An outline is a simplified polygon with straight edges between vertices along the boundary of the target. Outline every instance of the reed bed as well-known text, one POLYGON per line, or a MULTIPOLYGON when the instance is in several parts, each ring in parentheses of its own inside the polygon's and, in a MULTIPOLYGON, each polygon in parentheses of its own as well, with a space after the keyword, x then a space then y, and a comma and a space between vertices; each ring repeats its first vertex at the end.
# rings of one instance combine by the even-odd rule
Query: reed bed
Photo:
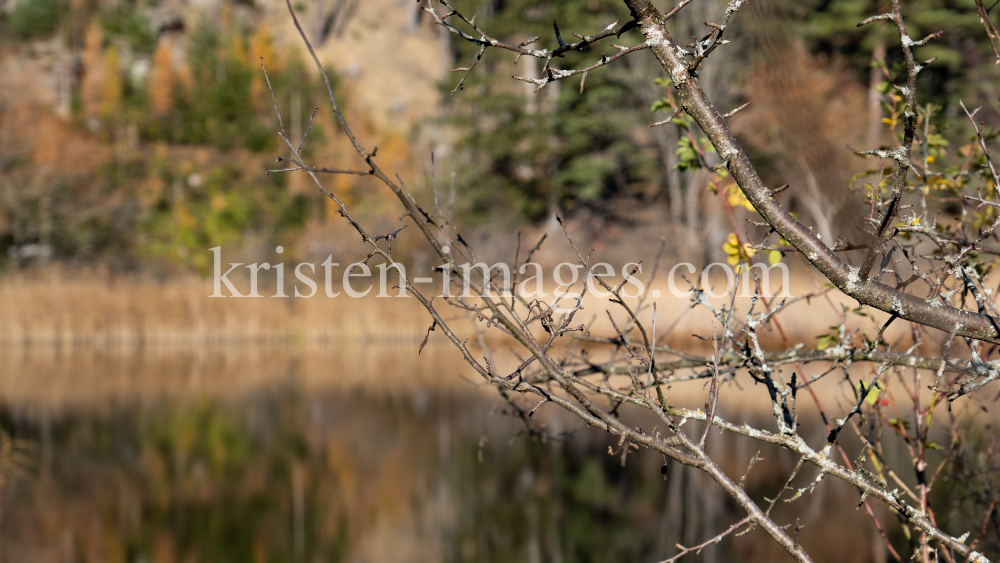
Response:
MULTIPOLYGON (((376 297, 377 287, 364 298, 326 297, 321 286, 318 295, 311 298, 211 298, 212 280, 189 275, 160 280, 145 276, 112 276, 95 273, 65 273, 57 271, 10 276, 0 279, 0 348, 25 347, 138 347, 218 345, 240 343, 409 343, 421 341, 431 318, 415 298, 376 297)), ((664 282, 646 288, 648 294, 658 288, 660 297, 647 299, 641 318, 652 328, 651 302, 657 301, 657 336, 668 333, 667 341, 681 347, 703 347, 692 335, 711 336, 711 315, 702 307, 691 309, 689 299, 673 296, 664 282)), ((830 326, 838 324, 841 307, 857 305, 837 293, 793 304, 781 318, 785 336, 793 344, 801 342, 811 346, 817 335, 830 332, 830 326)), ((604 300, 589 295, 575 321, 586 324, 594 334, 613 335, 614 331, 604 310, 610 309, 620 323, 624 317, 620 309, 604 300)), ((809 279, 792 278, 790 294, 800 296, 817 291, 809 279)), ((441 299, 435 302, 446 317, 467 316, 465 312, 445 306, 441 299)), ((737 298, 737 314, 745 314, 751 299, 737 298)), ((887 316, 875 311, 871 328, 874 333, 887 316)), ((889 338, 902 334, 903 322, 889 331, 889 338)), ((764 334, 776 344, 783 343, 781 334, 764 334)), ((719 306, 729 304, 727 297, 712 300, 719 306)), ((476 337, 470 325, 462 338, 476 337)), ((261 289, 262 296, 274 292, 261 289)), ((444 338, 436 332, 431 338, 444 338)))
POLYGON ((161 281, 139 276, 112 277, 95 274, 65 275, 54 274, 11 277, 0 282, 0 302, 4 305, 0 319, 0 346, 84 346, 113 347, 200 345, 255 342, 330 341, 342 342, 411 340, 427 328, 427 315, 414 299, 360 299, 315 297, 310 299, 280 298, 210 298, 212 284, 210 279, 182 277, 161 281))
MULTIPOLYGON (((361 390, 372 395, 411 398, 425 392, 465 393, 475 390, 477 377, 439 330, 431 333, 425 348, 418 353, 430 319, 415 298, 367 298, 253 299, 211 298, 212 280, 185 276, 164 281, 135 276, 117 277, 95 274, 51 274, 11 277, 0 280, 0 400, 27 410, 110 409, 123 405, 203 398, 239 400, 259 391, 290 385, 312 392, 361 390)), ((794 344, 814 345, 815 337, 839 322, 837 311, 853 304, 835 293, 792 304, 782 317, 783 336, 776 331, 762 334, 763 345, 783 348, 783 338, 794 344)), ((665 342, 689 352, 710 353, 711 343, 693 336, 711 337, 713 322, 703 307, 691 309, 689 300, 673 297, 664 283, 657 301, 657 337, 669 331, 665 342)), ((605 310, 615 306, 590 296, 576 319, 596 335, 614 335, 605 310)), ((701 382, 697 381, 668 390, 676 403, 699 408, 705 397, 701 382)), ((752 412, 767 412, 769 404, 765 393, 723 393, 725 402, 731 400, 752 412)), ((496 369, 512 370, 517 366, 507 342, 490 342, 496 369)), ((474 354, 485 354, 470 323, 462 323, 461 338, 468 338, 474 354)), ((839 396, 847 391, 838 379, 820 382, 826 397, 839 396)), ((793 279, 793 296, 810 293, 809 280, 793 279)), ((889 341, 908 337, 903 322, 889 329, 889 341)), ((885 320, 876 312, 868 330, 873 335, 885 320)), ((750 299, 737 298, 737 315, 744 315, 750 299)), ((640 314, 651 330, 651 307, 640 314)), ((444 307, 450 316, 466 316, 465 311, 444 307)), ((859 375, 871 367, 859 364, 850 368, 859 375)), ((818 373, 826 368, 818 364, 806 369, 818 373)), ((617 324, 623 325, 622 315, 615 313, 617 324)))

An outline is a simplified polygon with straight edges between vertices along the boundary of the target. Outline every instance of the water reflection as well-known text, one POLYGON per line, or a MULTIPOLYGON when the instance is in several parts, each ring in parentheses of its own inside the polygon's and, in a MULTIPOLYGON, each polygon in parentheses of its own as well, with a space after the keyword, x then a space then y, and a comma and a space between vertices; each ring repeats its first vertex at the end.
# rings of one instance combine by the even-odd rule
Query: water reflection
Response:
MULTIPOLYGON (((487 562, 656 561, 675 553, 674 544, 693 545, 719 532, 742 515, 702 474, 671 464, 662 478, 663 458, 646 451, 629 452, 624 465, 617 442, 551 410, 540 414, 552 430, 573 432, 571 438, 558 442, 524 434, 489 390, 472 388, 457 376, 461 368, 447 347, 429 347, 418 357, 412 347, 353 350, 273 346, 248 349, 153 350, 124 352, 28 350, 2 356, 0 425, 22 440, 27 461, 3 486, 2 558, 6 561, 96 562, 487 562)), ((817 561, 881 560, 882 552, 867 522, 854 511, 857 493, 830 478, 808 503, 777 506, 779 521, 805 523, 802 542, 815 550, 817 561), (848 546, 822 532, 822 522, 837 521, 838 536, 858 538, 848 546)), ((773 561, 787 558, 763 532, 759 531, 704 550, 702 561, 773 561)), ((747 483, 757 501, 781 487, 779 468, 787 475, 797 461, 779 450, 768 450, 747 483)), ((758 447, 726 435, 713 437, 709 443, 729 474, 739 476, 758 447)), ((653 420, 629 421, 652 428, 653 420)))

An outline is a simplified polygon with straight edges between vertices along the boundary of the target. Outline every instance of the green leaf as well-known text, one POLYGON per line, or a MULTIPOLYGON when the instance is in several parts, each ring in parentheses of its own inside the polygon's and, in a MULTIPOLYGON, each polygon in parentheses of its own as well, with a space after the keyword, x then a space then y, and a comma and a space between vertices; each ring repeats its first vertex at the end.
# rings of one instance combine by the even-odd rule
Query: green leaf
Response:
POLYGON ((820 335, 817 345, 817 350, 823 350, 837 344, 839 340, 835 334, 829 334, 825 335, 820 335))
POLYGON ((697 169, 701 168, 700 160, 689 138, 683 135, 678 142, 678 147, 676 153, 679 160, 678 164, 676 165, 679 170, 697 169))
POLYGON ((672 111, 673 109, 670 104, 669 100, 665 98, 662 98, 652 103, 651 112, 672 111))
POLYGON ((899 433, 903 433, 905 430, 909 430, 910 426, 909 422, 904 420, 902 422, 898 419, 889 419, 889 425, 896 429, 899 433))
POLYGON ((949 142, 940 134, 931 134, 927 136, 927 141, 930 146, 948 146, 949 142))

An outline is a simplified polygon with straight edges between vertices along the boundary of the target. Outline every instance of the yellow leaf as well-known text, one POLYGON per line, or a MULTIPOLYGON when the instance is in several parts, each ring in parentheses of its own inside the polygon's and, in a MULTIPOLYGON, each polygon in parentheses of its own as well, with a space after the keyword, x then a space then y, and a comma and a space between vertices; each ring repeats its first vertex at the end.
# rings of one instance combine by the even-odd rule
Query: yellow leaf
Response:
POLYGON ((723 245, 723 250, 727 256, 727 261, 732 265, 738 264, 740 256, 737 236, 733 233, 728 233, 726 241, 723 245))
POLYGON ((726 189, 726 193, 727 201, 731 207, 742 207, 749 211, 755 211, 753 206, 736 184, 730 184, 726 189))
POLYGON ((937 190, 944 189, 955 186, 955 181, 939 176, 935 176, 929 180, 928 187, 932 188, 937 190))
MULTIPOLYGON (((879 396, 879 392, 881 388, 880 384, 876 382, 874 388, 870 390, 865 399, 866 402, 870 405, 874 405, 878 400, 879 396)), ((859 381, 859 392, 864 392, 864 383, 859 381)))
POLYGON ((723 245, 723 249, 727 256, 727 261, 732 265, 736 265, 743 259, 749 261, 751 257, 755 255, 757 251, 750 242, 740 245, 738 238, 735 233, 728 233, 726 241, 723 245))

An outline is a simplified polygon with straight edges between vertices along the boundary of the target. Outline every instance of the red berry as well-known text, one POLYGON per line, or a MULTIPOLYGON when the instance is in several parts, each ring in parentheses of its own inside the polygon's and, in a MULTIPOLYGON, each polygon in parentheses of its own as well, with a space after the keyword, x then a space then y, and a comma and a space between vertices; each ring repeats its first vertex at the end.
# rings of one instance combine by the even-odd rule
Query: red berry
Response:
POLYGON ((887 399, 883 399, 881 402, 883 406, 887 406, 889 403, 887 399))

